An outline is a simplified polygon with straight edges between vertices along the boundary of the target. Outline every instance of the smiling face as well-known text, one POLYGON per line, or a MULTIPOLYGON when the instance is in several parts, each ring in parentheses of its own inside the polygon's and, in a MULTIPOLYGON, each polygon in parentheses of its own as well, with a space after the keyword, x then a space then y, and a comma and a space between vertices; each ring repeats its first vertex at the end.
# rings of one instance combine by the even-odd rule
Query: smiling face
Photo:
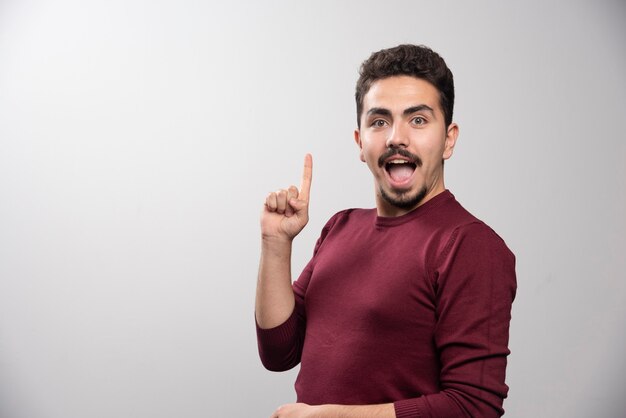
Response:
POLYGON ((364 97, 360 128, 355 131, 355 139, 360 149, 360 158, 367 164, 373 175, 376 187, 376 201, 379 216, 399 216, 409 212, 445 190, 443 175, 443 160, 450 158, 458 135, 458 127, 453 122, 446 128, 438 90, 430 82, 410 76, 392 76, 374 82, 364 97))

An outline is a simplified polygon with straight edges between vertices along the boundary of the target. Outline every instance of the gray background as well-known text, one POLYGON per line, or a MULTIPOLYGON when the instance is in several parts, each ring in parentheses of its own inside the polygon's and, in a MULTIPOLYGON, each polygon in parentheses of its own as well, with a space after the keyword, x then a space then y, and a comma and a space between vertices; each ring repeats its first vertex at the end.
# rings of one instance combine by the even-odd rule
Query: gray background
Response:
POLYGON ((346 207, 371 207, 374 203, 371 177, 351 138, 355 123, 353 92, 358 66, 372 51, 404 42, 425 43, 441 53, 455 74, 458 98, 454 115, 461 132, 455 155, 446 166, 446 184, 466 207, 497 230, 517 255, 519 290, 513 313, 506 407, 508 417, 619 417, 626 411, 625 308, 626 190, 624 120, 626 108, 626 7, 619 1, 501 2, 344 1, 289 2, 131 1, 0 1, 0 418, 267 417, 277 405, 293 400, 294 371, 280 375, 264 371, 257 357, 252 315, 259 248, 258 216, 265 193, 299 181, 303 154, 312 152, 315 164, 310 224, 295 242, 294 271, 298 273, 309 257, 320 228, 333 213, 346 207))

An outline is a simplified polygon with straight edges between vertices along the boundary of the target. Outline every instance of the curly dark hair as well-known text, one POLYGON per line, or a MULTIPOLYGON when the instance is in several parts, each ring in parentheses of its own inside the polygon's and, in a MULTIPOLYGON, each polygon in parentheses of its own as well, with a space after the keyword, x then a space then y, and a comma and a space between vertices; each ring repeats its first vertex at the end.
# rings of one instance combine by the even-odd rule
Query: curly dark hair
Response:
POLYGON ((360 129, 360 120, 363 109, 363 99, 375 81, 393 76, 402 75, 412 76, 429 82, 438 90, 440 97, 440 104, 443 111, 446 126, 449 126, 452 121, 454 101, 454 88, 453 75, 442 58, 435 52, 426 46, 418 45, 403 44, 395 47, 374 52, 361 66, 359 72, 360 76, 357 82, 355 95, 357 110, 357 124, 360 129))

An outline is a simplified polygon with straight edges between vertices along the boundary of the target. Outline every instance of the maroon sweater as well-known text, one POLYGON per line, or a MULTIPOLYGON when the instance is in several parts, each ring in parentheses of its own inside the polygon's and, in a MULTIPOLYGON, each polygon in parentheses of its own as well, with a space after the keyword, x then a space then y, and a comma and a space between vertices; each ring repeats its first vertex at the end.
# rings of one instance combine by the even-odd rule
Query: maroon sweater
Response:
POLYGON ((313 257, 293 286, 296 302, 294 313, 285 323, 269 330, 257 329, 260 356, 265 368, 276 371, 286 370, 302 363, 295 385, 298 402, 313 404, 372 404, 393 402, 397 418, 498 417, 503 414, 502 403, 508 392, 505 375, 511 305, 516 291, 514 256, 495 232, 464 209, 447 190, 406 215, 390 218, 378 217, 375 210, 351 209, 335 214, 325 226, 315 248, 313 257))

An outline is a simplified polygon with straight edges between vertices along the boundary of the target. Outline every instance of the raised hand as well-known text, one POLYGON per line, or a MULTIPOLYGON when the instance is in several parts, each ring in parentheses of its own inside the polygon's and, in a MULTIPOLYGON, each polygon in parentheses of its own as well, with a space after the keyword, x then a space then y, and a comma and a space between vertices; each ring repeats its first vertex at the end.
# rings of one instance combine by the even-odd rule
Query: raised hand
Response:
POLYGON ((282 189, 271 193, 267 196, 261 218, 261 229, 263 238, 274 238, 292 240, 305 227, 308 222, 308 214, 309 200, 312 177, 312 156, 308 153, 305 157, 301 185, 299 190, 293 185, 286 189, 282 189))

